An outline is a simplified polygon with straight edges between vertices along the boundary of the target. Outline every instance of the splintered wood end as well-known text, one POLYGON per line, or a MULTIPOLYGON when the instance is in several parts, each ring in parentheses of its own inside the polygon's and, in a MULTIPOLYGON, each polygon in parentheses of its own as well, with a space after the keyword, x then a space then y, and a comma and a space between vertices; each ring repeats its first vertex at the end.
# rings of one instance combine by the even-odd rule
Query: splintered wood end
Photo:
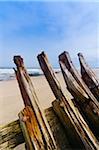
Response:
POLYGON ((48 58, 44 51, 43 51, 39 54, 38 54, 37 58, 42 69, 42 66, 45 71, 45 65, 44 67, 45 62, 49 63, 48 58))
POLYGON ((17 67, 21 67, 22 66, 24 62, 23 63, 23 58, 20 56, 18 55, 13 57, 14 63, 15 63, 17 67))
POLYGON ((58 56, 59 60, 60 61, 64 61, 65 57, 65 51, 58 56))
POLYGON ((62 52, 59 56, 59 58, 60 60, 65 58, 65 57, 69 55, 70 54, 66 51, 62 52))
POLYGON ((66 65, 64 66, 66 66, 68 70, 70 70, 72 61, 71 60, 69 53, 66 51, 65 51, 59 55, 59 62, 63 62, 62 63, 66 65))
POLYGON ((41 57, 46 57, 46 55, 44 51, 43 51, 39 54, 38 54, 37 58, 39 59, 41 57))

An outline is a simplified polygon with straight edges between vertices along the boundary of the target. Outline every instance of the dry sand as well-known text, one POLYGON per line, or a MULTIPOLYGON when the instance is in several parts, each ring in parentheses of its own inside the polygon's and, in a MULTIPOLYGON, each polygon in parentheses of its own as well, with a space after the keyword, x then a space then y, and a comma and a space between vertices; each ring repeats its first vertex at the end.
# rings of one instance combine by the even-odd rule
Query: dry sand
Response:
MULTIPOLYGON (((18 119, 18 113, 24 108, 24 104, 20 93, 19 87, 17 81, 18 80, 12 80, 10 81, 4 81, 0 82, 0 126, 2 126, 11 122, 17 119, 18 119)), ((55 98, 48 84, 48 83, 43 75, 38 77, 33 77, 31 78, 36 91, 36 93, 37 95, 42 108, 43 108, 43 110, 51 106, 51 102, 56 99, 55 98)), ((59 74, 57 74, 58 79, 61 81, 62 87, 64 89, 64 93, 66 88, 63 87, 66 87, 62 76, 60 72, 59 74)), ((24 144, 20 145, 15 148, 14 150, 25 150, 24 144)))
MULTIPOLYGON (((17 81, 16 80, 13 80, 9 81, 4 81, 0 82, 0 126, 2 126, 8 123, 17 119, 18 119, 18 114, 24 107, 24 106, 20 92, 17 81)), ((46 80, 44 76, 41 76, 37 77, 33 77, 31 78, 35 88, 38 98, 43 109, 45 109, 52 105, 51 104, 51 103, 55 98, 46 80)), ((61 73, 58 73, 57 76, 61 84, 63 90, 66 95, 67 93, 67 92, 65 84, 62 77, 61 73)), ((96 69, 94 70, 97 75, 97 76, 99 80, 99 69, 96 69)), ((24 150, 24 146, 20 148, 22 149, 18 148, 20 147, 15 148, 15 150, 24 150)))
MULTIPOLYGON (((4 81, 0 82, 0 126, 3 125, 4 125, 18 118, 18 114, 24 107, 23 101, 21 96, 17 81, 18 80, 12 80, 10 81, 4 81)), ((33 77, 31 78, 34 86, 40 103, 42 108, 44 109, 49 107, 50 105, 51 107, 51 100, 52 102, 55 98, 46 80, 44 76, 40 76, 38 77, 33 77)), ((63 82, 63 79, 61 74, 59 72, 58 76, 59 80, 60 78, 61 84, 64 84, 65 87, 65 84, 63 82)))

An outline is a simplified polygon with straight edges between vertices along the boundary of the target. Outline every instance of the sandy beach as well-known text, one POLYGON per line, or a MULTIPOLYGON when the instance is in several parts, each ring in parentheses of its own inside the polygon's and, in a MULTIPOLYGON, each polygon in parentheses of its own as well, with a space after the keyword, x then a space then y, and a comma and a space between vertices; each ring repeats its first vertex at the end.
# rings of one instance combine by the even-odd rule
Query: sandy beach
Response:
MULTIPOLYGON (((23 101, 21 96, 17 81, 18 80, 11 80, 9 81, 4 81, 0 82, 0 126, 2 126, 15 120, 18 119, 18 114, 24 107, 23 101)), ((35 87, 36 93, 38 97, 40 103, 43 109, 43 110, 51 106, 51 103, 55 98, 46 80, 44 76, 42 75, 43 76, 35 77, 31 77, 34 87, 35 87)), ((65 84, 61 73, 58 73, 57 76, 60 82, 62 88, 65 94, 69 94, 67 90, 66 91, 66 86, 65 84)), ((94 72, 96 73, 98 80, 99 78, 99 69, 95 69, 94 72)), ((23 149, 22 147, 21 150, 23 149)))
MULTIPOLYGON (((4 81, 0 82, 0 126, 3 125, 4 125, 12 121, 17 119, 18 118, 18 114, 24 107, 23 101, 21 96, 17 81, 18 80, 12 80, 10 81, 4 81)), ((51 104, 51 103, 55 98, 48 84, 48 83, 43 75, 42 76, 36 77, 31 77, 33 84, 35 88, 36 92, 37 95, 42 108, 45 109, 52 105, 51 104)), ((59 80, 64 91, 64 92, 66 91, 65 84, 62 77, 61 73, 58 73, 57 76, 59 80)))

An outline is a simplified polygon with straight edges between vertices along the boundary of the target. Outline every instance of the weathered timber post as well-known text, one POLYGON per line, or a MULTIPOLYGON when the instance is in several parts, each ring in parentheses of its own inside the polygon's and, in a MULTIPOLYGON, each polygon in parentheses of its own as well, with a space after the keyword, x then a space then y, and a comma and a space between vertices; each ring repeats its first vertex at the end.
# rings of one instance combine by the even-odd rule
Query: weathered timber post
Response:
POLYGON ((85 61, 85 60, 82 54, 80 53, 78 53, 79 60, 81 68, 81 73, 83 81, 84 81, 91 91, 98 101, 99 101, 99 81, 98 81, 96 76, 92 70, 85 61))
MULTIPOLYGON (((30 150, 30 147, 33 150, 34 147, 32 143, 34 142, 32 136, 33 136, 34 138, 39 137, 36 135, 35 137, 34 136, 36 131, 36 130, 39 131, 38 125, 35 124, 35 127, 36 129, 32 128, 34 127, 33 123, 34 124, 33 120, 37 119, 34 116, 30 106, 26 106, 19 114, 19 120, 14 121, 2 127, 0 127, 0 150, 11 150, 19 145, 24 143, 26 141, 28 144, 26 148, 30 150), (35 132, 31 132, 32 129, 35 132), (24 137, 23 135, 24 132, 24 137), (30 131, 30 135, 29 133, 30 131), (31 123, 30 122, 31 120, 31 123)), ((54 136, 57 147, 58 150, 62 150, 71 149, 71 144, 69 143, 68 142, 66 134, 64 127, 61 123, 58 117, 55 112, 54 113, 53 107, 49 107, 51 108, 47 108, 44 112, 52 132, 53 136, 54 136)), ((37 140, 35 139, 35 144, 37 140)), ((38 122, 34 122, 36 123, 38 122)), ((41 143, 40 144, 41 146, 41 143)))
MULTIPOLYGON (((34 115, 36 119, 34 120, 37 121, 38 127, 40 130, 42 137, 43 145, 42 143, 43 147, 43 150, 54 150, 56 146, 55 143, 54 139, 48 124, 44 114, 40 106, 39 101, 35 92, 35 90, 30 78, 25 68, 23 60, 20 56, 14 56, 14 61, 17 67, 17 70, 15 70, 16 75, 19 85, 20 89, 23 99, 25 106, 30 106, 32 109, 34 115)), ((42 141, 38 141, 38 142, 38 146, 40 144, 39 142, 41 142, 42 141)), ((29 146, 28 143, 27 145, 29 146)), ((30 148, 31 150, 31 145, 30 148)), ((40 138, 39 136, 38 138, 40 138)), ((37 149, 36 147, 35 149, 37 149)))
MULTIPOLYGON (((75 146, 69 142, 68 139, 67 134, 65 128, 61 122, 59 118, 55 112, 53 108, 54 107, 51 107, 45 110, 45 114, 50 126, 52 132, 56 142, 57 148, 59 150, 72 150, 72 145, 75 146)), ((74 147, 77 147, 77 145, 75 142, 76 146, 74 147)))
POLYGON ((72 75, 67 69, 65 65, 64 66, 63 62, 60 61, 60 63, 59 61, 60 65, 64 79, 67 86, 67 88, 70 92, 74 98, 74 100, 76 104, 77 107, 81 109, 80 110, 84 116, 89 126, 97 138, 99 138, 99 105, 97 101, 92 101, 85 91, 82 88, 76 81, 72 75))
MULTIPOLYGON (((72 132, 75 136, 74 135, 75 141, 76 143, 77 141, 77 137, 79 137, 83 143, 86 149, 97 149, 99 148, 98 145, 96 138, 94 136, 86 123, 82 117, 80 113, 77 108, 76 109, 73 103, 69 97, 65 97, 61 89, 61 87, 57 79, 53 70, 48 61, 48 59, 44 52, 42 52, 42 53, 38 55, 38 60, 41 67, 48 82, 55 96, 58 100, 56 103, 59 103, 60 106, 63 102, 63 106, 65 114, 64 116, 69 120, 70 120, 71 125, 75 128, 74 129, 72 132), (76 134, 73 133, 75 132, 76 134)), ((56 104, 55 106, 53 105, 55 111, 58 115, 61 118, 59 119, 65 122, 63 118, 62 119, 63 115, 59 115, 59 110, 58 112, 56 104)), ((66 123, 64 123, 65 125, 66 128, 66 123)), ((80 143, 81 145, 81 142, 80 143)))
POLYGON ((66 51, 65 51, 59 55, 59 60, 64 63, 64 64, 66 67, 71 73, 75 79, 81 86, 82 87, 83 87, 82 82, 81 76, 75 67, 72 61, 68 52, 66 51))
MULTIPOLYGON (((20 123, 22 127, 22 130, 25 136, 25 140, 27 144, 28 142, 27 149, 29 149, 30 150, 34 148, 38 146, 38 148, 37 150, 43 149, 42 148, 43 144, 42 142, 42 138, 41 134, 38 127, 35 116, 34 115, 30 106, 26 106, 19 114, 20 123), (38 141, 41 141, 41 142, 39 142, 39 146, 37 143, 38 141), (35 144, 32 144, 33 143, 35 144)), ((59 120, 57 116, 54 112, 53 107, 52 107, 45 109, 45 115, 47 119, 47 121, 48 121, 52 132, 55 139, 55 141, 57 146, 57 150, 62 150, 71 149, 71 146, 69 142, 68 144, 68 142, 65 130, 63 126, 59 120)))
POLYGON ((38 122, 36 117, 30 106, 26 106, 19 114, 20 126, 21 124, 22 130, 25 136, 25 140, 27 144, 26 147, 27 145, 27 149, 32 150, 41 150, 39 149, 44 150, 45 148, 43 139, 42 134, 38 125, 38 122))
POLYGON ((20 124, 19 120, 15 120, 17 121, 14 121, 8 124, 3 127, 0 127, 0 150, 11 150, 20 144, 24 143, 25 142, 24 139, 20 126, 20 124))
POLYGON ((90 98, 92 102, 93 100, 94 102, 97 101, 97 100, 92 93, 85 83, 82 79, 81 76, 75 67, 72 61, 68 52, 63 52, 63 53, 59 55, 59 61, 63 63, 64 65, 72 75, 77 82, 81 87, 82 89, 83 87, 83 89, 87 94, 90 98))

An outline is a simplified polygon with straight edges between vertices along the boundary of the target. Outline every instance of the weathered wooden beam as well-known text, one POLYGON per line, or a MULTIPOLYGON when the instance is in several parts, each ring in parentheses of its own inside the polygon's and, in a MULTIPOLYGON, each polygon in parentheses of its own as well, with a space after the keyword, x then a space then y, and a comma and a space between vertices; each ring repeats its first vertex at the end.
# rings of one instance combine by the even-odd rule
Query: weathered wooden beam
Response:
POLYGON ((47 142, 45 141, 44 140, 42 134, 39 127, 38 121, 35 115, 35 112, 33 112, 31 107, 30 106, 26 106, 19 114, 19 118, 20 122, 24 137, 25 137, 26 145, 27 145, 27 149, 32 150, 39 150, 39 149, 43 150, 48 149, 46 144, 43 142, 47 142))
POLYGON ((67 88, 70 92, 74 98, 76 105, 80 110, 83 114, 89 126, 97 138, 99 138, 99 106, 98 102, 94 103, 96 102, 92 101, 85 91, 84 91, 76 81, 72 75, 67 69, 65 65, 64 66, 63 62, 60 61, 60 65, 63 75, 65 82, 67 86, 67 88))
POLYGON ((24 143, 25 142, 24 139, 20 126, 20 124, 19 120, 15 120, 17 121, 14 121, 3 127, 0 127, 0 150, 10 150, 14 148, 20 144, 24 143))
MULTIPOLYGON (((0 150, 9 150, 14 148, 20 144, 24 143, 26 140, 29 146, 28 145, 27 150, 30 145, 33 146, 34 141, 32 141, 32 137, 31 133, 29 134, 30 129, 32 129, 34 131, 33 125, 32 124, 34 119, 37 119, 33 117, 33 112, 31 112, 31 107, 30 109, 27 105, 26 108, 22 111, 19 114, 20 121, 18 120, 14 121, 11 123, 3 127, 0 127, 0 150), (30 122, 28 121, 33 120, 30 122), (24 137, 23 135, 24 132, 24 137), (28 112, 29 110, 29 114, 28 112), (29 118, 30 116, 30 120, 29 118), (23 129, 23 133, 22 131, 23 129), (30 136, 31 134, 31 138, 30 136), (25 141, 24 139, 25 137, 25 141)), ((67 136, 67 134, 64 127, 61 123, 54 111, 52 106, 51 108, 47 108, 44 112, 45 116, 46 116, 47 120, 48 121, 52 132, 56 142, 57 148, 58 150, 62 150, 71 149, 71 145, 68 141, 67 136)), ((37 124, 37 128, 35 129, 35 133, 37 129, 39 130, 37 124)))
POLYGON ((88 87, 82 79, 81 76, 75 67, 72 61, 68 52, 63 52, 63 53, 59 55, 59 62, 60 60, 72 75, 77 82, 81 87, 82 89, 83 87, 83 89, 87 94, 90 98, 92 100, 90 101, 96 102, 97 100, 92 93, 88 87))
POLYGON ((66 51, 65 51, 59 55, 59 60, 64 63, 64 64, 66 67, 71 73, 75 79, 80 85, 82 88, 83 88, 81 76, 78 71, 75 67, 72 61, 68 52, 66 51))
MULTIPOLYGON (((53 108, 54 107, 51 107, 47 109, 46 108, 45 113, 46 117, 49 124, 54 137, 56 142, 57 148, 57 150, 63 150, 72 149, 70 150, 74 149, 75 146, 73 145, 72 147, 72 145, 68 140, 67 132, 66 132, 65 128, 61 122, 59 118, 55 112, 53 108)), ((76 146, 77 148, 77 143, 76 146)), ((54 101, 53 102, 54 104, 54 101)))
POLYGON ((33 112, 35 113, 35 117, 37 118, 38 124, 38 125, 40 129, 41 134, 42 134, 46 149, 46 150, 49 149, 47 150, 51 149, 54 150, 56 146, 55 143, 53 136, 50 129, 47 121, 44 114, 42 109, 39 103, 39 101, 35 92, 35 90, 32 82, 30 78, 24 65, 23 59, 19 56, 14 56, 14 61, 17 67, 17 70, 15 71, 19 85, 20 89, 23 99, 25 106, 29 106, 31 107, 33 112))
POLYGON ((60 121, 60 123, 61 121, 65 129, 64 128, 64 132, 66 132, 67 139, 71 147, 71 149, 85 149, 85 148, 80 138, 79 139, 79 135, 77 133, 77 131, 76 131, 74 126, 71 122, 72 118, 70 121, 70 119, 65 111, 65 107, 64 103, 60 103, 60 102, 56 100, 52 102, 52 105, 54 110, 59 117, 60 121))
MULTIPOLYGON (((62 103, 64 104, 64 108, 66 115, 70 121, 71 124, 73 125, 74 129, 79 137, 79 138, 83 143, 86 149, 98 149, 98 143, 96 139, 92 133, 88 126, 82 117, 80 113, 77 108, 76 109, 73 103, 69 97, 67 96, 65 97, 61 89, 61 87, 58 80, 57 79, 55 74, 53 70, 48 61, 48 59, 44 52, 42 52, 42 53, 38 55, 38 60, 41 67, 48 82, 55 96, 58 100, 61 106, 61 102, 62 103)), ((56 112, 60 118, 60 120, 63 120, 62 115, 60 116, 57 110, 55 108, 56 112)), ((75 135, 74 139, 75 137, 75 142, 77 142, 77 139, 75 135)), ((74 131, 73 132, 74 134, 74 131)))
MULTIPOLYGON (((35 117, 35 115, 32 110, 30 106, 28 106, 24 108, 19 114, 19 116, 21 127, 22 128, 26 143, 28 144, 26 144, 27 146, 27 150, 32 150, 36 149, 39 150, 43 150, 47 148, 45 147, 44 146, 43 140, 42 138, 42 134, 40 132, 37 121, 35 117)), ((52 107, 51 107, 47 109, 46 108, 45 113, 46 117, 48 121, 53 134, 56 142, 57 148, 57 150, 60 150, 71 149, 71 146, 69 142, 68 144, 67 135, 65 131, 65 129, 62 125, 54 112, 52 107)))
POLYGON ((96 76, 92 70, 88 65, 85 60, 82 54, 80 53, 78 53, 79 61, 80 61, 81 71, 82 78, 83 80, 89 88, 98 101, 99 101, 99 81, 98 81, 96 76))
POLYGON ((22 78, 19 71, 14 68, 13 68, 15 72, 16 77, 18 82, 19 87, 23 100, 25 106, 31 106, 32 108, 32 104, 29 96, 28 97, 28 93, 25 86, 24 85, 22 81, 22 78))

